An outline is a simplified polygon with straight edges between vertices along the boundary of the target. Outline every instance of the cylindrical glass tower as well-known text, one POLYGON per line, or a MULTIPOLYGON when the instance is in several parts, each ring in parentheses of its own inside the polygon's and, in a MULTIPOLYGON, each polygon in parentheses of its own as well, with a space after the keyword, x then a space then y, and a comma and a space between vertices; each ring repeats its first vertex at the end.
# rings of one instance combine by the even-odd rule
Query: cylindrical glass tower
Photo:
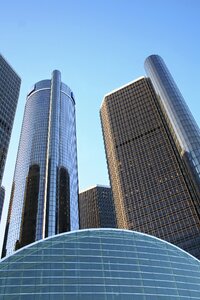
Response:
POLYGON ((73 94, 69 87, 61 82, 61 76, 60 71, 53 71, 52 80, 44 80, 36 83, 28 95, 26 105, 15 171, 11 196, 7 229, 7 254, 11 254, 15 250, 35 241, 58 233, 77 229, 79 228, 78 213, 78 183, 77 160, 76 130, 75 117, 75 103, 73 94))
POLYGON ((159 100, 169 126, 172 132, 175 141, 181 155, 189 168, 193 178, 200 192, 200 130, 189 109, 185 101, 165 64, 163 60, 160 56, 156 55, 151 55, 146 59, 145 63, 145 67, 147 74, 151 80, 159 100))

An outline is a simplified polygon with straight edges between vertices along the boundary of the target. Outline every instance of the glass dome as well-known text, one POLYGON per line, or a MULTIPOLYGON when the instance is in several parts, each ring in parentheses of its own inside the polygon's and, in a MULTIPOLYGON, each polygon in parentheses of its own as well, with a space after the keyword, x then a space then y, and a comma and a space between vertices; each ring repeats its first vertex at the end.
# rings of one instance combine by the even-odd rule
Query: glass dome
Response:
POLYGON ((0 299, 54 299, 58 300, 62 299, 113 300, 125 300, 142 299, 153 300, 160 299, 173 300, 200 299, 200 261, 173 245, 154 237, 144 234, 131 231, 115 229, 90 229, 65 233, 36 242, 19 250, 12 255, 0 261, 0 299))

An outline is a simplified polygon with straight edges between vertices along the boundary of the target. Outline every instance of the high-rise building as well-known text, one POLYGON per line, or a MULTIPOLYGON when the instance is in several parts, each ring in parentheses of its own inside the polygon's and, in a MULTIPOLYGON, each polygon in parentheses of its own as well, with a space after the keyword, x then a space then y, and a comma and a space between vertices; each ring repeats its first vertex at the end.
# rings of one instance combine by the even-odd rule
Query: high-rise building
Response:
POLYGON ((3 207, 5 195, 5 189, 2 185, 0 188, 0 220, 1 222, 1 218, 3 207))
POLYGON ((200 208, 200 130, 184 99, 163 60, 160 56, 156 55, 151 55, 146 59, 145 63, 145 67, 147 74, 151 80, 158 98, 159 104, 161 108, 170 129, 172 135, 175 142, 180 155, 189 173, 189 177, 191 181, 191 184, 194 184, 199 196, 198 208, 200 208))
POLYGON ((3 175, 7 154, 12 129, 16 110, 19 94, 21 82, 20 78, 13 69, 10 65, 0 53, 0 185, 1 187, 3 175))
POLYGON ((6 246, 7 250, 6 254, 10 254, 15 250, 33 242, 55 234, 67 231, 74 230, 79 228, 78 212, 78 184, 77 161, 76 131, 75 116, 75 102, 73 94, 69 87, 61 82, 61 75, 59 71, 53 71, 51 80, 43 80, 36 83, 28 94, 26 104, 21 134, 16 164, 12 188, 8 218, 6 232, 7 245, 6 246))
POLYGON ((106 95, 103 101, 101 109, 101 118, 108 168, 115 205, 118 227, 135 230, 153 235, 166 240, 182 248, 200 259, 200 214, 198 205, 199 201, 198 189, 190 181, 187 168, 181 157, 173 134, 166 118, 166 113, 163 112, 160 102, 149 78, 142 77, 106 95))
POLYGON ((81 229, 92 228, 116 228, 116 220, 112 195, 111 188, 105 186, 97 185, 83 191, 79 193, 79 204, 80 226, 81 229))

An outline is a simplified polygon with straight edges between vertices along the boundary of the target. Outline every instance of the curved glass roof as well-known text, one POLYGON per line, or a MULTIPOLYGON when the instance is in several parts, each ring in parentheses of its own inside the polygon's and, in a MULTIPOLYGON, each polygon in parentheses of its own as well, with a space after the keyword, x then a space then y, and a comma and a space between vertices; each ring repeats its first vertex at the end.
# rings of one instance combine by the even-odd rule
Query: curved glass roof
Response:
POLYGON ((35 299, 118 299, 122 300, 133 299, 200 299, 200 261, 178 248, 166 242, 148 235, 126 230, 108 229, 90 229, 61 234, 32 244, 19 250, 12 255, 2 260, 0 264, 0 299, 35 299))

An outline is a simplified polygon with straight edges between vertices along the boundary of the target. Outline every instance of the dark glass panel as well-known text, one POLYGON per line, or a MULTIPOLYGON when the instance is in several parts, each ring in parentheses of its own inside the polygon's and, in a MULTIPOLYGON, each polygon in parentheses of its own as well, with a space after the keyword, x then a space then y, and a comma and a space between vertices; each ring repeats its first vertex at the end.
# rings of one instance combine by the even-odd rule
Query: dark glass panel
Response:
POLYGON ((66 168, 62 167, 59 169, 58 176, 58 197, 57 202, 58 208, 57 213, 58 213, 57 217, 58 223, 58 233, 67 232, 65 231, 70 231, 70 179, 69 174, 66 168))
POLYGON ((16 245, 19 249, 20 248, 35 241, 36 225, 37 213, 38 199, 39 187, 40 171, 40 167, 37 165, 33 165, 31 166, 30 166, 28 175, 26 183, 26 190, 25 195, 23 212, 21 225, 20 240, 16 245))
POLYGON ((47 196, 46 211, 46 215, 45 230, 45 237, 48 237, 48 233, 49 219, 49 196, 50 186, 50 182, 51 166, 51 159, 49 159, 48 172, 48 177, 47 192, 47 196))
POLYGON ((8 236, 8 232, 10 223, 10 220, 12 208, 13 200, 15 188, 15 182, 13 182, 12 187, 10 201, 9 207, 8 214, 7 222, 5 232, 3 245, 2 254, 2 258, 6 256, 6 251, 7 253, 6 246, 8 236))

